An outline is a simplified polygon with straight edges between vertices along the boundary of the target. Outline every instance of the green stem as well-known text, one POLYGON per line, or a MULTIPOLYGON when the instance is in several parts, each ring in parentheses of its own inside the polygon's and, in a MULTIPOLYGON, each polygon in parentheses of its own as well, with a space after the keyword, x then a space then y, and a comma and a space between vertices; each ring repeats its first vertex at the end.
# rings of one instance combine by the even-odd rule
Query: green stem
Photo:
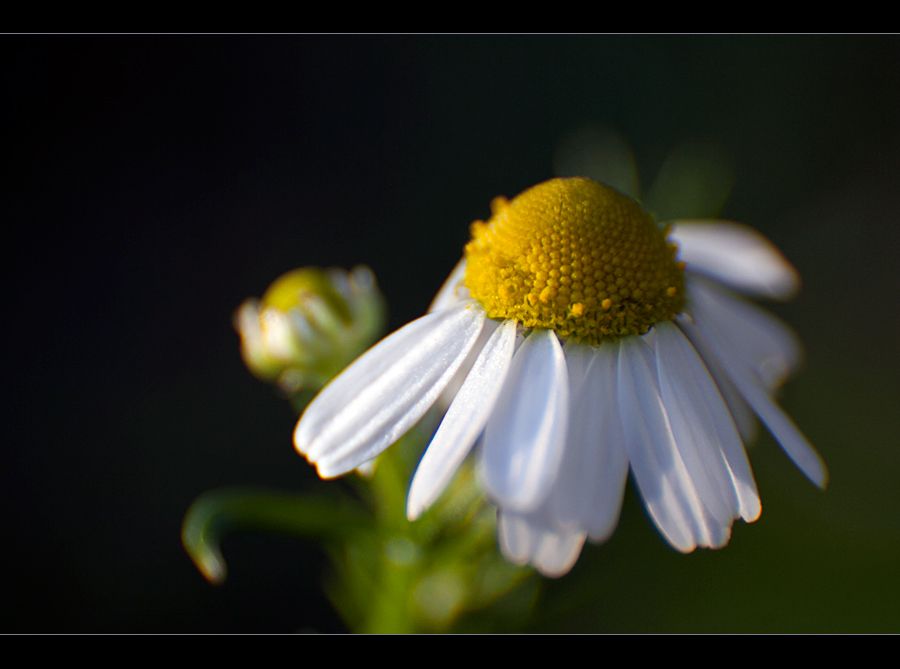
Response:
POLYGON ((261 529, 313 539, 338 539, 358 530, 371 527, 372 520, 357 507, 344 500, 338 502, 299 494, 255 488, 240 487, 219 489, 205 493, 196 499, 188 511, 183 524, 182 539, 185 548, 199 570, 212 584, 221 584, 226 578, 227 568, 220 550, 221 538, 234 531, 249 529, 261 529))

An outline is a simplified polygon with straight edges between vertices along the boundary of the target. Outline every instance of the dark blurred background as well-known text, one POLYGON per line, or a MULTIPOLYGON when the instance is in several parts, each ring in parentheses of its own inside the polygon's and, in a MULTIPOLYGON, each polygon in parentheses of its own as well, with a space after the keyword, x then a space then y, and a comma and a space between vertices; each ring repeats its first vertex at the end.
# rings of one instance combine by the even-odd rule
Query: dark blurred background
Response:
POLYGON ((755 226, 780 246, 805 279, 799 300, 772 308, 796 328, 808 348, 805 368, 786 389, 781 401, 828 462, 832 483, 824 494, 807 481, 766 434, 750 452, 764 507, 755 525, 737 524, 727 549, 678 555, 657 535, 629 485, 620 527, 605 546, 588 547, 569 576, 544 584, 531 627, 541 631, 768 632, 900 632, 900 443, 897 266, 900 237, 900 39, 895 37, 141 36, 8 36, 3 39, 4 275, 8 360, 0 492, 3 532, 0 632, 330 632, 344 629, 320 590, 328 562, 312 542, 248 533, 225 540, 230 579, 219 589, 206 583, 180 546, 180 524, 192 499, 209 488, 239 484, 322 490, 313 470, 291 447, 294 417, 287 403, 243 368, 230 318, 240 302, 295 266, 371 265, 390 303, 392 328, 420 315, 460 255, 471 220, 489 216, 488 203, 551 177, 554 150, 567 135, 592 124, 615 128, 632 142, 646 187, 671 149, 687 139, 717 143, 732 160, 737 181, 722 216, 755 226))

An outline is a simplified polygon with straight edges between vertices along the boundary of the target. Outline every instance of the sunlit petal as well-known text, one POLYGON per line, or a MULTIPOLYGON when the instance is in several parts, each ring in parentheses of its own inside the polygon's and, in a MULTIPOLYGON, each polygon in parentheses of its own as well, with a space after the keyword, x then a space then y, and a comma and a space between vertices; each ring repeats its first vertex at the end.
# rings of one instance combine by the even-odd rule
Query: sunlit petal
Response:
POLYGON ((375 456, 405 433, 432 405, 464 360, 477 339, 485 319, 484 309, 476 302, 470 301, 416 320, 379 343, 330 383, 310 404, 297 426, 294 437, 296 449, 317 466, 320 476, 327 478, 338 476, 351 470, 375 456))
POLYGON ((410 520, 414 520, 438 498, 484 428, 502 388, 512 359, 516 335, 516 322, 508 319, 497 329, 481 351, 423 457, 414 476, 408 497, 407 514, 410 520))

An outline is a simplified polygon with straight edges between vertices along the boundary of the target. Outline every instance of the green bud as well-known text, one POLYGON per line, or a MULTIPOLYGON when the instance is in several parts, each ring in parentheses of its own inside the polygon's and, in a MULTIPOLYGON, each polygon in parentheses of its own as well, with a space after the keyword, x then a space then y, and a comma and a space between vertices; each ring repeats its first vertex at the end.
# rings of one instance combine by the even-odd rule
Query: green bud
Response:
POLYGON ((249 298, 241 304, 234 316, 234 325, 241 337, 241 352, 248 369, 261 380, 275 383, 290 398, 303 391, 318 391, 374 342, 382 333, 386 320, 386 304, 370 269, 359 265, 350 272, 340 269, 301 268, 288 272, 274 281, 260 300, 249 298))

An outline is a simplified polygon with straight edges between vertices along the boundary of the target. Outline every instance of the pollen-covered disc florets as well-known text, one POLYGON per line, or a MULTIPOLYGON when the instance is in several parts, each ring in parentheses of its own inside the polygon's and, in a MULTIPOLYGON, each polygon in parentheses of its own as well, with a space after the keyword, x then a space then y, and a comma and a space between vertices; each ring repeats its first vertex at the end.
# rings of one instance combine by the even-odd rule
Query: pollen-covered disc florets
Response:
POLYGON ((516 319, 526 327, 551 328, 561 336, 596 345, 603 340, 614 340, 629 334, 645 334, 653 324, 673 318, 684 309, 684 266, 675 259, 676 247, 666 241, 667 230, 658 226, 634 200, 600 183, 580 178, 550 180, 528 189, 510 202, 498 196, 491 204, 492 216, 488 222, 476 221, 471 226, 472 239, 465 248, 467 263, 465 282, 471 296, 480 301, 492 319, 516 319))

